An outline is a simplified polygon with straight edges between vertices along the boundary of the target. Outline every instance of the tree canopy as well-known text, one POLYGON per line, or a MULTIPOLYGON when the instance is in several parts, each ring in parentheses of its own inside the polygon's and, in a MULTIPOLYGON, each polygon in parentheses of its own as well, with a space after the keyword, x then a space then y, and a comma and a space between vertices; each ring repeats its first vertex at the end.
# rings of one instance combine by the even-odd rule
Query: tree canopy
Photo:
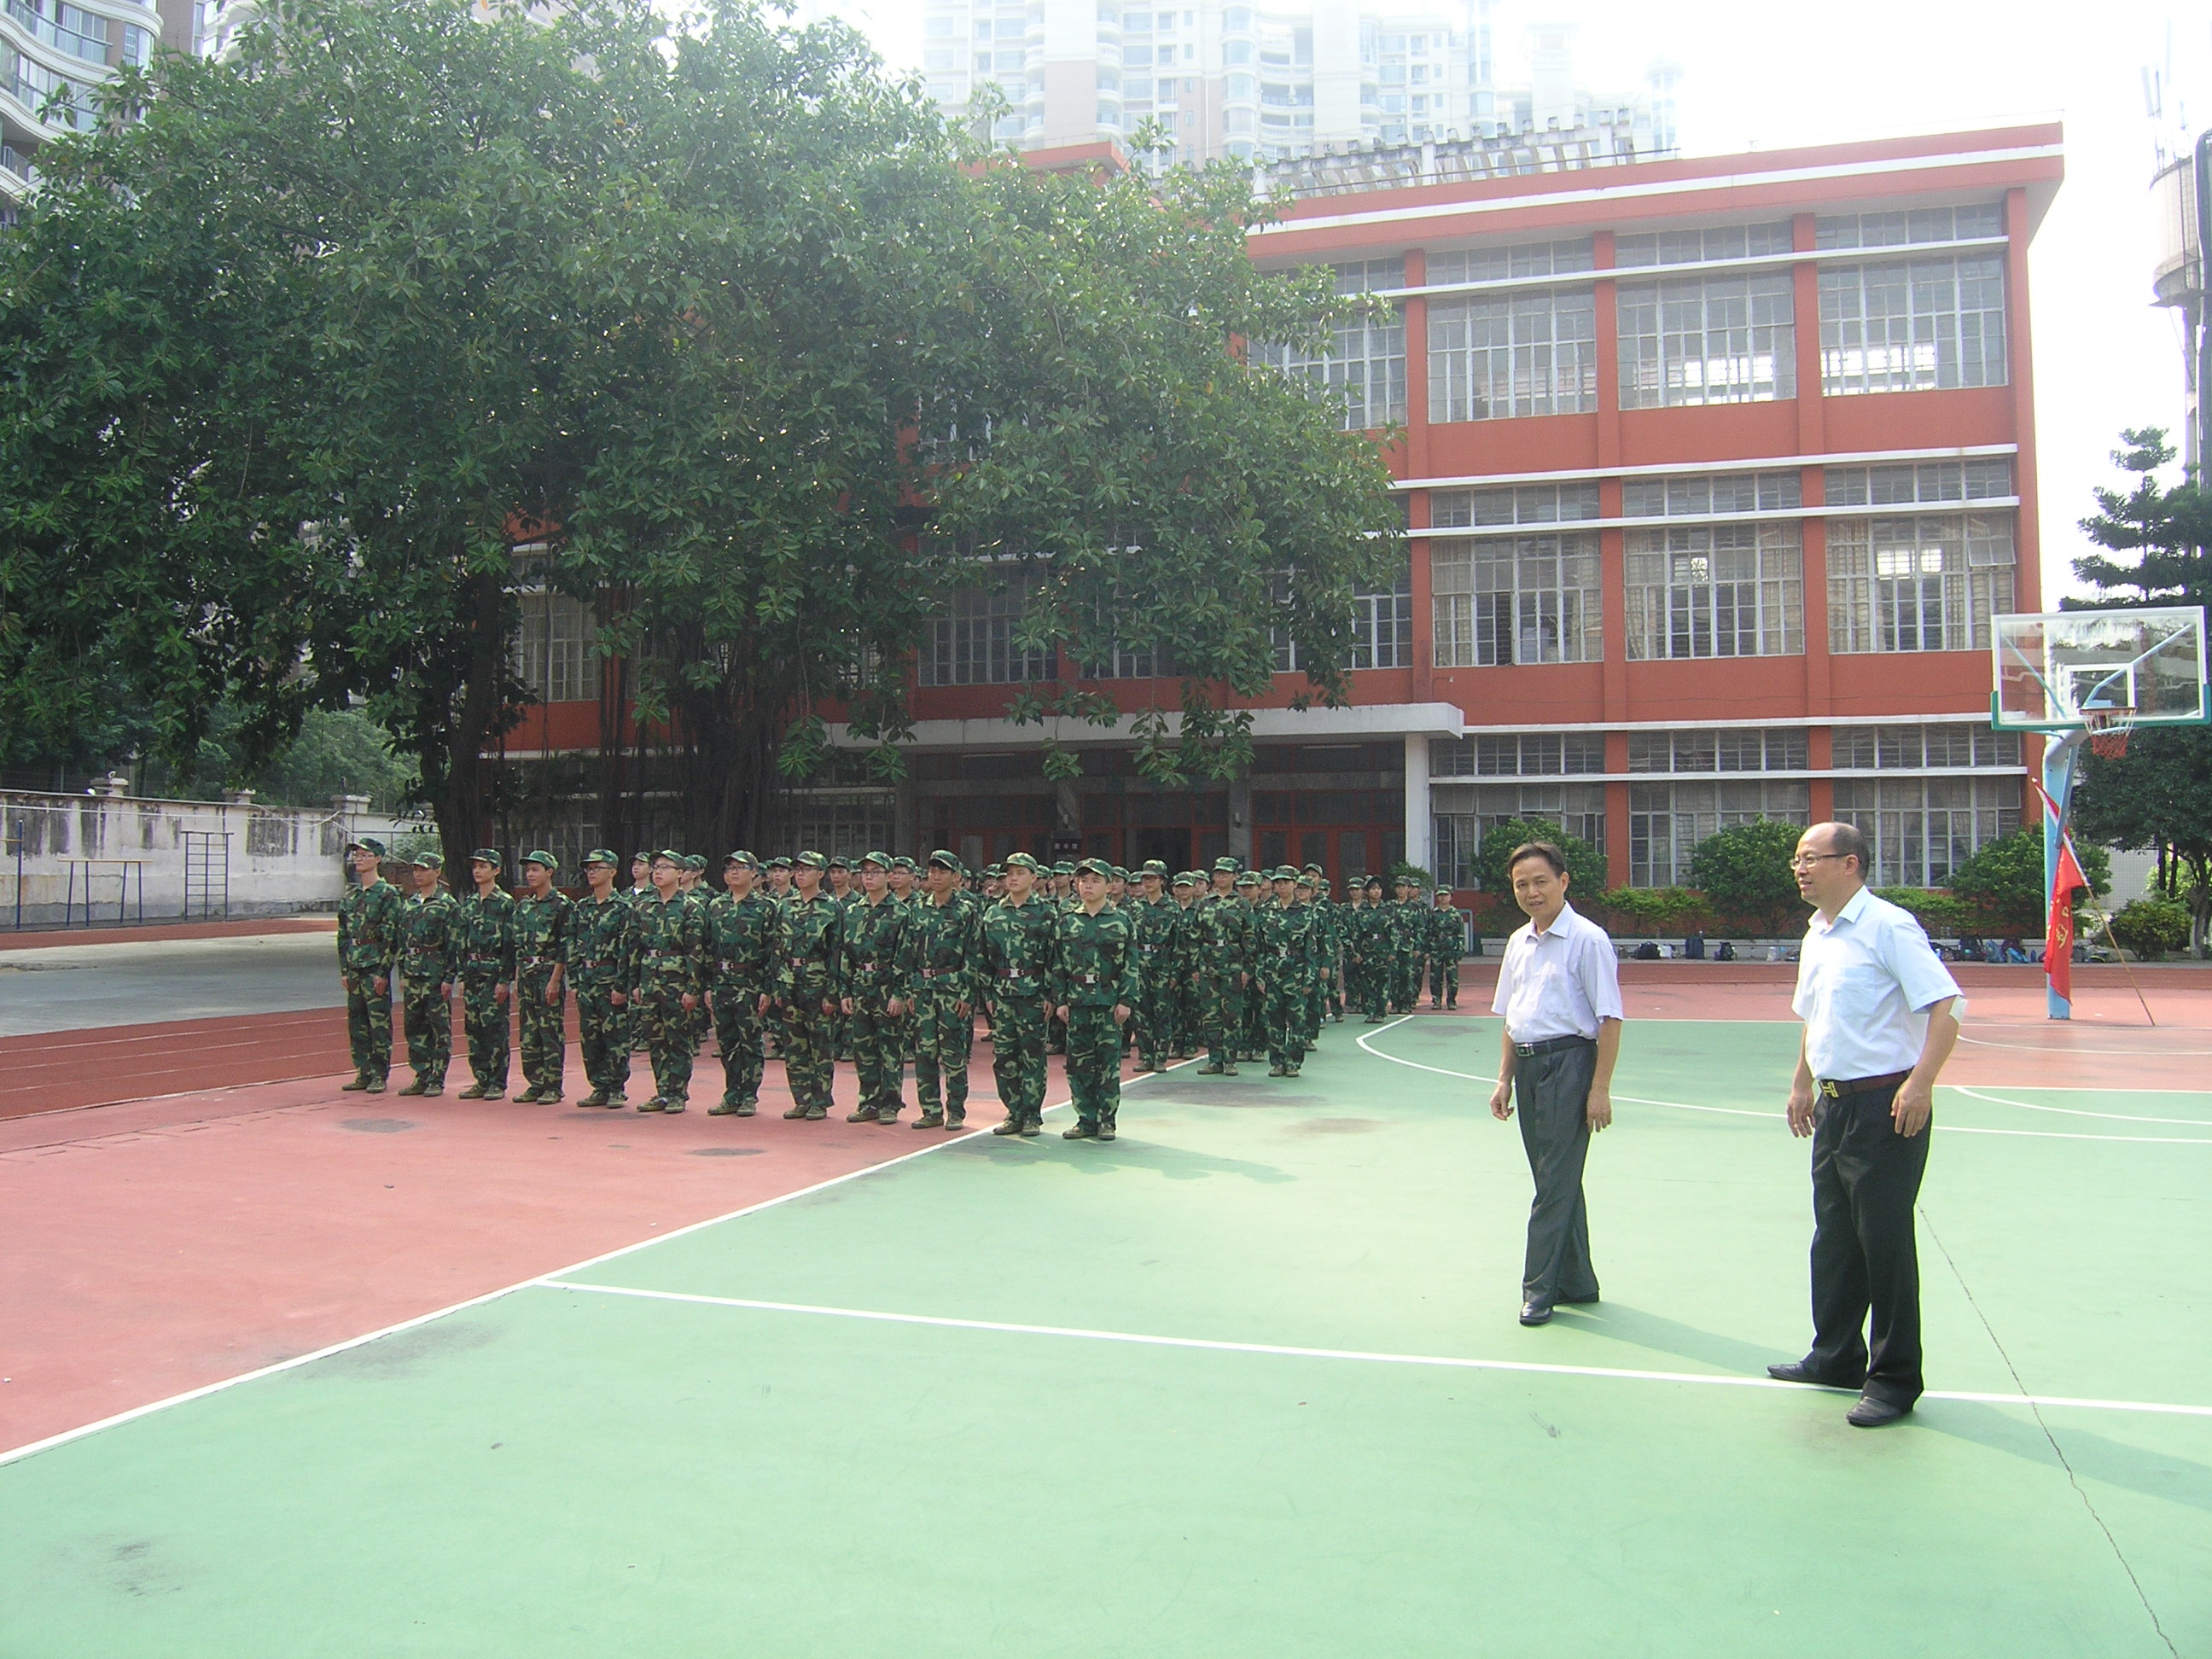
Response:
POLYGON ((42 189, 0 252, 0 331, 14 371, 0 386, 0 726, 31 721, 59 741, 98 722, 119 690, 144 709, 149 745, 177 760, 195 753, 216 708, 238 708, 240 765, 260 765, 317 709, 362 699, 421 769, 452 853, 482 838, 495 783, 488 757, 530 699, 510 662, 520 603, 538 586, 592 605, 611 677, 601 744, 659 745, 696 845, 757 835, 774 779, 818 767, 829 721, 843 718, 895 771, 915 647, 956 589, 1003 587, 1046 676, 1002 688, 1011 717, 1117 718, 1083 678, 1129 652, 1172 666, 1160 708, 1133 710, 1144 768, 1161 778, 1237 764, 1244 725, 1227 705, 1267 690, 1284 634, 1316 700, 1345 698, 1353 592, 1403 557, 1381 454, 1279 374, 1243 360, 1243 340, 1314 340, 1350 307, 1320 276, 1258 272, 1245 234, 1267 211, 1237 171, 1054 175, 969 148, 843 26, 784 27, 749 2, 673 24, 642 0, 584 0, 544 21, 451 0, 272 0, 221 64, 166 55, 114 84, 107 124, 41 152, 42 189))
POLYGON ((1558 822, 1539 817, 1507 818, 1486 826, 1474 861, 1480 890, 1504 896, 1510 904, 1512 892, 1507 862, 1515 848, 1533 841, 1548 841, 1559 847, 1566 860, 1570 881, 1570 902, 1587 909, 1599 906, 1607 893, 1607 861, 1602 852, 1581 839, 1568 834, 1558 822))
POLYGON ((1718 911, 1748 922, 1778 929, 1800 917, 1803 908, 1790 862, 1804 830, 1796 823, 1763 819, 1723 828, 1698 843, 1693 851, 1689 874, 1691 886, 1702 891, 1718 911))

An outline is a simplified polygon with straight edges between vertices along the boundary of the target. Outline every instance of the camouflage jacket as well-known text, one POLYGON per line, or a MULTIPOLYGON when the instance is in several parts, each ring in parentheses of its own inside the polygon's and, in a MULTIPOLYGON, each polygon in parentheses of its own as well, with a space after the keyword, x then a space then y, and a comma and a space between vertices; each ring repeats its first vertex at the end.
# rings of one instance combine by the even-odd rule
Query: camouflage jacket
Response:
POLYGON ((514 919, 517 972, 536 977, 549 977, 552 969, 566 965, 573 902, 556 890, 542 897, 525 894, 515 901, 514 919))
POLYGON ((714 986, 718 994, 760 995, 770 992, 775 981, 775 949, 779 907, 759 890, 750 891, 742 901, 726 890, 707 904, 707 940, 714 986))
POLYGON ((1416 899, 1412 901, 1393 901, 1384 908, 1391 927, 1391 948, 1401 953, 1425 955, 1428 948, 1429 928, 1426 909, 1416 899))
POLYGON ((516 954, 514 923, 514 901, 507 892, 495 887, 488 898, 472 890, 458 897, 449 924, 451 963, 456 976, 484 981, 511 981, 515 970, 516 954))
POLYGON ((610 988, 626 991, 637 981, 635 946, 637 906, 629 895, 617 892, 603 902, 587 896, 575 902, 569 914, 566 937, 568 978, 576 989, 610 988))
POLYGON ((1057 902, 1033 893, 1027 902, 1018 906, 1005 899, 985 907, 981 922, 984 969, 988 981, 988 996, 994 1001, 1041 999, 1048 989, 1053 957, 1055 921, 1062 913, 1057 902))
POLYGON ((983 981, 981 906, 963 892, 954 892, 943 905, 926 897, 911 907, 902 943, 902 965, 911 994, 953 1002, 981 1000, 983 981))
POLYGON ((1191 914, 1190 959, 1192 975, 1201 979, 1223 979, 1249 971, 1255 934, 1254 909, 1239 898, 1212 894, 1200 899, 1191 914))
POLYGON ((892 999, 905 1000, 911 994, 903 963, 903 943, 909 920, 908 908, 887 894, 881 902, 871 904, 863 895, 848 904, 844 921, 842 963, 843 994, 872 1004, 892 999))
POLYGON ((1345 919, 1346 925, 1345 943, 1347 952, 1364 963, 1381 959, 1389 949, 1388 919, 1385 906, 1363 904, 1350 910, 1345 919))
POLYGON ((1054 1005, 1096 1007, 1135 1003, 1139 988, 1138 957, 1129 917, 1109 906, 1092 915, 1080 908, 1059 914, 1055 923, 1048 994, 1054 1005))
POLYGON ((428 899, 418 894, 410 895, 402 903, 398 925, 401 939, 400 970, 410 986, 418 988, 448 982, 455 977, 451 937, 451 923, 457 904, 452 894, 435 889, 428 899))
POLYGON ((1154 902, 1138 900, 1127 911, 1132 924, 1133 953, 1142 983, 1148 992, 1174 982, 1181 975, 1184 955, 1185 915, 1171 897, 1154 902))
POLYGON ((1455 907, 1433 908, 1430 913, 1430 952, 1441 958, 1456 960, 1464 952, 1467 938, 1467 914, 1455 907))
POLYGON ((650 988, 702 996, 708 989, 705 908, 690 896, 678 893, 663 901, 656 892, 654 898, 638 906, 634 915, 633 933, 636 983, 641 994, 650 988))
POLYGON ((337 950, 342 969, 351 973, 388 977, 400 951, 400 911, 403 902, 397 889, 380 878, 365 887, 350 878, 339 902, 337 915, 337 950))
POLYGON ((844 905, 824 888, 811 900, 799 897, 796 891, 780 908, 775 942, 776 995, 781 1001, 803 1003, 842 997, 843 941, 847 912, 844 905))
POLYGON ((1261 984, 1272 989, 1300 985, 1325 963, 1325 922, 1309 903, 1270 905, 1260 913, 1255 972, 1261 984))

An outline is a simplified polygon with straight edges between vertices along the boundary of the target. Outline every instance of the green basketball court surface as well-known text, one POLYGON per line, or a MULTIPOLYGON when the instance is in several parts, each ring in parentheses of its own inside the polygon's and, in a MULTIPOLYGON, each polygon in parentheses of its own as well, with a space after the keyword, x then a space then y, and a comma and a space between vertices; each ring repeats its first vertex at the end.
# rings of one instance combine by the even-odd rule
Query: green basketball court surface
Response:
POLYGON ((1129 1085, 1114 1145, 1032 1141, 929 1138, 922 1152, 40 1449, 0 1468, 0 1655, 8 1659, 461 1656, 1901 1655, 2212 1655, 2212 1092, 2134 1087, 2119 1058, 2109 1088, 1944 1087, 1919 1230, 1931 1394, 1903 1425, 1869 1433, 1845 1425, 1850 1395, 1769 1383, 1763 1369, 1807 1340, 1808 1153, 1780 1121, 1797 1028, 1778 1021, 1633 1022, 1587 1183, 1603 1302, 1527 1330, 1515 1321, 1528 1181, 1516 1130, 1487 1115, 1495 1021, 1428 1018, 1332 1028, 1299 1079, 1200 1078, 1188 1066, 1129 1085))

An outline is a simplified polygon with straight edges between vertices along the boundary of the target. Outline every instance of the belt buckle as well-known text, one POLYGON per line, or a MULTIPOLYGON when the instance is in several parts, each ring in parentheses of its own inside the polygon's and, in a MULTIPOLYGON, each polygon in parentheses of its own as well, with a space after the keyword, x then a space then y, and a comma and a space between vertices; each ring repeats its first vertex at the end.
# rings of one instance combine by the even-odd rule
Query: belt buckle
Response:
POLYGON ((1843 1096, 1843 1092, 1835 1079, 1821 1079, 1816 1081, 1816 1089, 1818 1092, 1832 1099, 1840 1099, 1843 1096))
POLYGON ((1515 1046, 1517 1057, 1532 1057, 1537 1053, 1537 1045, 1531 1043, 1519 1043, 1515 1046))

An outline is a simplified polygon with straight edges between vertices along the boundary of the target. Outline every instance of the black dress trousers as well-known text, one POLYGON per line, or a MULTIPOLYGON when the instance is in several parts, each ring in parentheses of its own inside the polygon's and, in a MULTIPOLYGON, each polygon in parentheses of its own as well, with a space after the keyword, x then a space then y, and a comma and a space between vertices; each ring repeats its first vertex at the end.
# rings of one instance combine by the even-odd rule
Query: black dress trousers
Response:
POLYGON ((1932 1137, 1932 1122, 1911 1138, 1897 1134, 1890 1117, 1896 1086, 1819 1101, 1813 1139, 1812 1171, 1815 1231, 1811 1249, 1811 1285, 1815 1339, 1805 1364, 1820 1376, 1848 1385, 1863 1376, 1863 1392, 1902 1407, 1912 1406, 1923 1389, 1915 1208, 1932 1137))
POLYGON ((1523 1302, 1547 1309, 1559 1301, 1579 1302, 1596 1299, 1600 1289, 1591 1262, 1583 1177, 1591 1133, 1587 1119, 1587 1103, 1597 1062, 1595 1042, 1579 1042, 1516 1060, 1515 1089, 1518 1121, 1535 1188, 1528 1224, 1523 1285, 1523 1302))

